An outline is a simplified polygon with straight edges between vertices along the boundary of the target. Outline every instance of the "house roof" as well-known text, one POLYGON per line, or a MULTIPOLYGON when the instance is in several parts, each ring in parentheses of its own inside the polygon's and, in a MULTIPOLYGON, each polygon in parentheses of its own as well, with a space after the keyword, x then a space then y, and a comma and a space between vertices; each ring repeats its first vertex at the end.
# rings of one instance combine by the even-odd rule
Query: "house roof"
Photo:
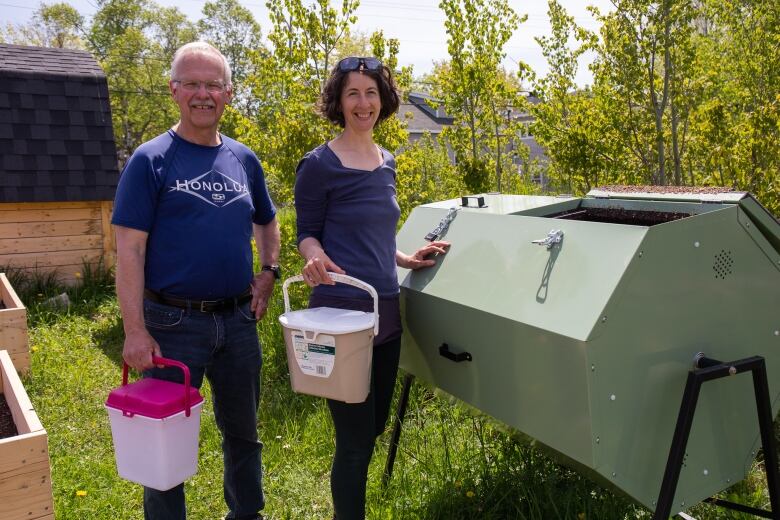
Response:
POLYGON ((112 126, 106 77, 91 54, 84 51, 0 44, 0 202, 92 201, 113 199, 119 175, 112 126))

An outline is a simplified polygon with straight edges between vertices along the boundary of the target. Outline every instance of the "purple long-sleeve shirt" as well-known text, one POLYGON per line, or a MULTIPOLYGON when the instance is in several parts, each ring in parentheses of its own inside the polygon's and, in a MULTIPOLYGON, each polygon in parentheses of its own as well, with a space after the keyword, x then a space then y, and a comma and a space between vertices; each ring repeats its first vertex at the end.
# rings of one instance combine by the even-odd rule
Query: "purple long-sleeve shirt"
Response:
MULTIPOLYGON (((348 274, 373 286, 380 297, 380 333, 377 344, 400 333, 400 323, 391 323, 399 320, 397 313, 399 288, 396 270, 396 247, 395 234, 400 212, 396 198, 395 175, 395 160, 389 152, 382 149, 383 163, 375 169, 370 171, 345 167, 326 143, 307 153, 298 165, 295 186, 295 204, 297 216, 297 243, 311 236, 318 240, 329 257, 348 274)), ((334 306, 363 309, 370 297, 366 292, 348 285, 338 284, 333 286, 321 285, 313 289, 311 306, 334 306)))

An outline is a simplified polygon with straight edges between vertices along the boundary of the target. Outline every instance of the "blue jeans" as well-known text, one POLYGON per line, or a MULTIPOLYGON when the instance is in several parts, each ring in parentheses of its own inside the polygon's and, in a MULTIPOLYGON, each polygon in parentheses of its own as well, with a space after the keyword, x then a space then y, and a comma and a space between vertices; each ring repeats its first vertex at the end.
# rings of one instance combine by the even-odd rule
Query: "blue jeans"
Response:
MULTIPOLYGON (((257 412, 260 394, 261 351, 257 334, 256 322, 247 304, 233 310, 219 313, 205 313, 195 310, 178 308, 144 300, 144 316, 147 329, 160 346, 163 356, 185 363, 190 368, 192 386, 200 388, 205 374, 211 386, 215 420, 223 438, 222 445, 224 464, 224 497, 229 510, 227 518, 253 518, 265 505, 262 487, 261 456, 262 445, 257 439, 257 412)), ((186 520, 184 485, 180 485, 164 492, 144 487, 144 511, 146 520, 186 520)), ((144 372, 144 377, 153 377, 183 383, 183 372, 176 368, 154 368, 144 372)))

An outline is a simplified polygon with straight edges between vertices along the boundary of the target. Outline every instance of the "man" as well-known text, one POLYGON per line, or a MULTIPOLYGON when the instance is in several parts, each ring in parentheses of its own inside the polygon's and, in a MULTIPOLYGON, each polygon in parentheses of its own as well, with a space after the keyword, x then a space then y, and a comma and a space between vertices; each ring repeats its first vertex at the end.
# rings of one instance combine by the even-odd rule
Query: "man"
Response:
MULTIPOLYGON (((256 418, 259 401, 261 355, 255 322, 264 316, 278 271, 279 228, 258 159, 248 148, 218 133, 219 120, 232 95, 230 67, 221 52, 205 42, 196 42, 182 46, 173 57, 169 89, 180 110, 180 119, 169 131, 140 146, 128 161, 118 185, 112 222, 115 227, 118 258, 116 281, 125 334, 123 358, 132 367, 146 376, 181 381, 181 372, 154 366, 152 356, 172 358, 189 365, 193 386, 200 387, 204 375, 210 381, 216 422, 223 436, 224 497, 229 509, 226 519, 259 519, 264 505, 261 476, 261 444, 257 438, 256 418), (251 240, 253 234, 263 268, 253 276, 251 240)), ((165 492, 144 488, 144 510, 146 520, 177 520, 186 518, 183 484, 165 492)))

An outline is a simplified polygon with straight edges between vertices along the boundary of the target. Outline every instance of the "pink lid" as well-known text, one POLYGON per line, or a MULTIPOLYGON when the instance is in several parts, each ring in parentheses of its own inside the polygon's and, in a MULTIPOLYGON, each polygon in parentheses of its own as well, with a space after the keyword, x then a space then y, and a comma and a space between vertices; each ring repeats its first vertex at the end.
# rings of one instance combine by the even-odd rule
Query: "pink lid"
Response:
MULTIPOLYGON (((185 411, 185 385, 152 378, 145 378, 130 384, 119 387, 111 391, 106 402, 106 406, 120 410, 127 416, 132 416, 136 414, 156 419, 161 419, 185 411)), ((189 407, 195 406, 204 400, 196 388, 188 387, 189 393, 189 407)))
POLYGON ((170 366, 176 367, 182 370, 184 378, 184 384, 180 384, 153 378, 146 378, 128 385, 128 364, 123 362, 123 371, 122 386, 110 392, 106 406, 123 411, 123 415, 131 417, 136 414, 157 419, 168 417, 184 411, 186 416, 190 417, 191 407, 200 403, 203 399, 198 390, 190 386, 190 375, 189 368, 182 362, 161 357, 153 356, 152 361, 155 365, 170 366))

